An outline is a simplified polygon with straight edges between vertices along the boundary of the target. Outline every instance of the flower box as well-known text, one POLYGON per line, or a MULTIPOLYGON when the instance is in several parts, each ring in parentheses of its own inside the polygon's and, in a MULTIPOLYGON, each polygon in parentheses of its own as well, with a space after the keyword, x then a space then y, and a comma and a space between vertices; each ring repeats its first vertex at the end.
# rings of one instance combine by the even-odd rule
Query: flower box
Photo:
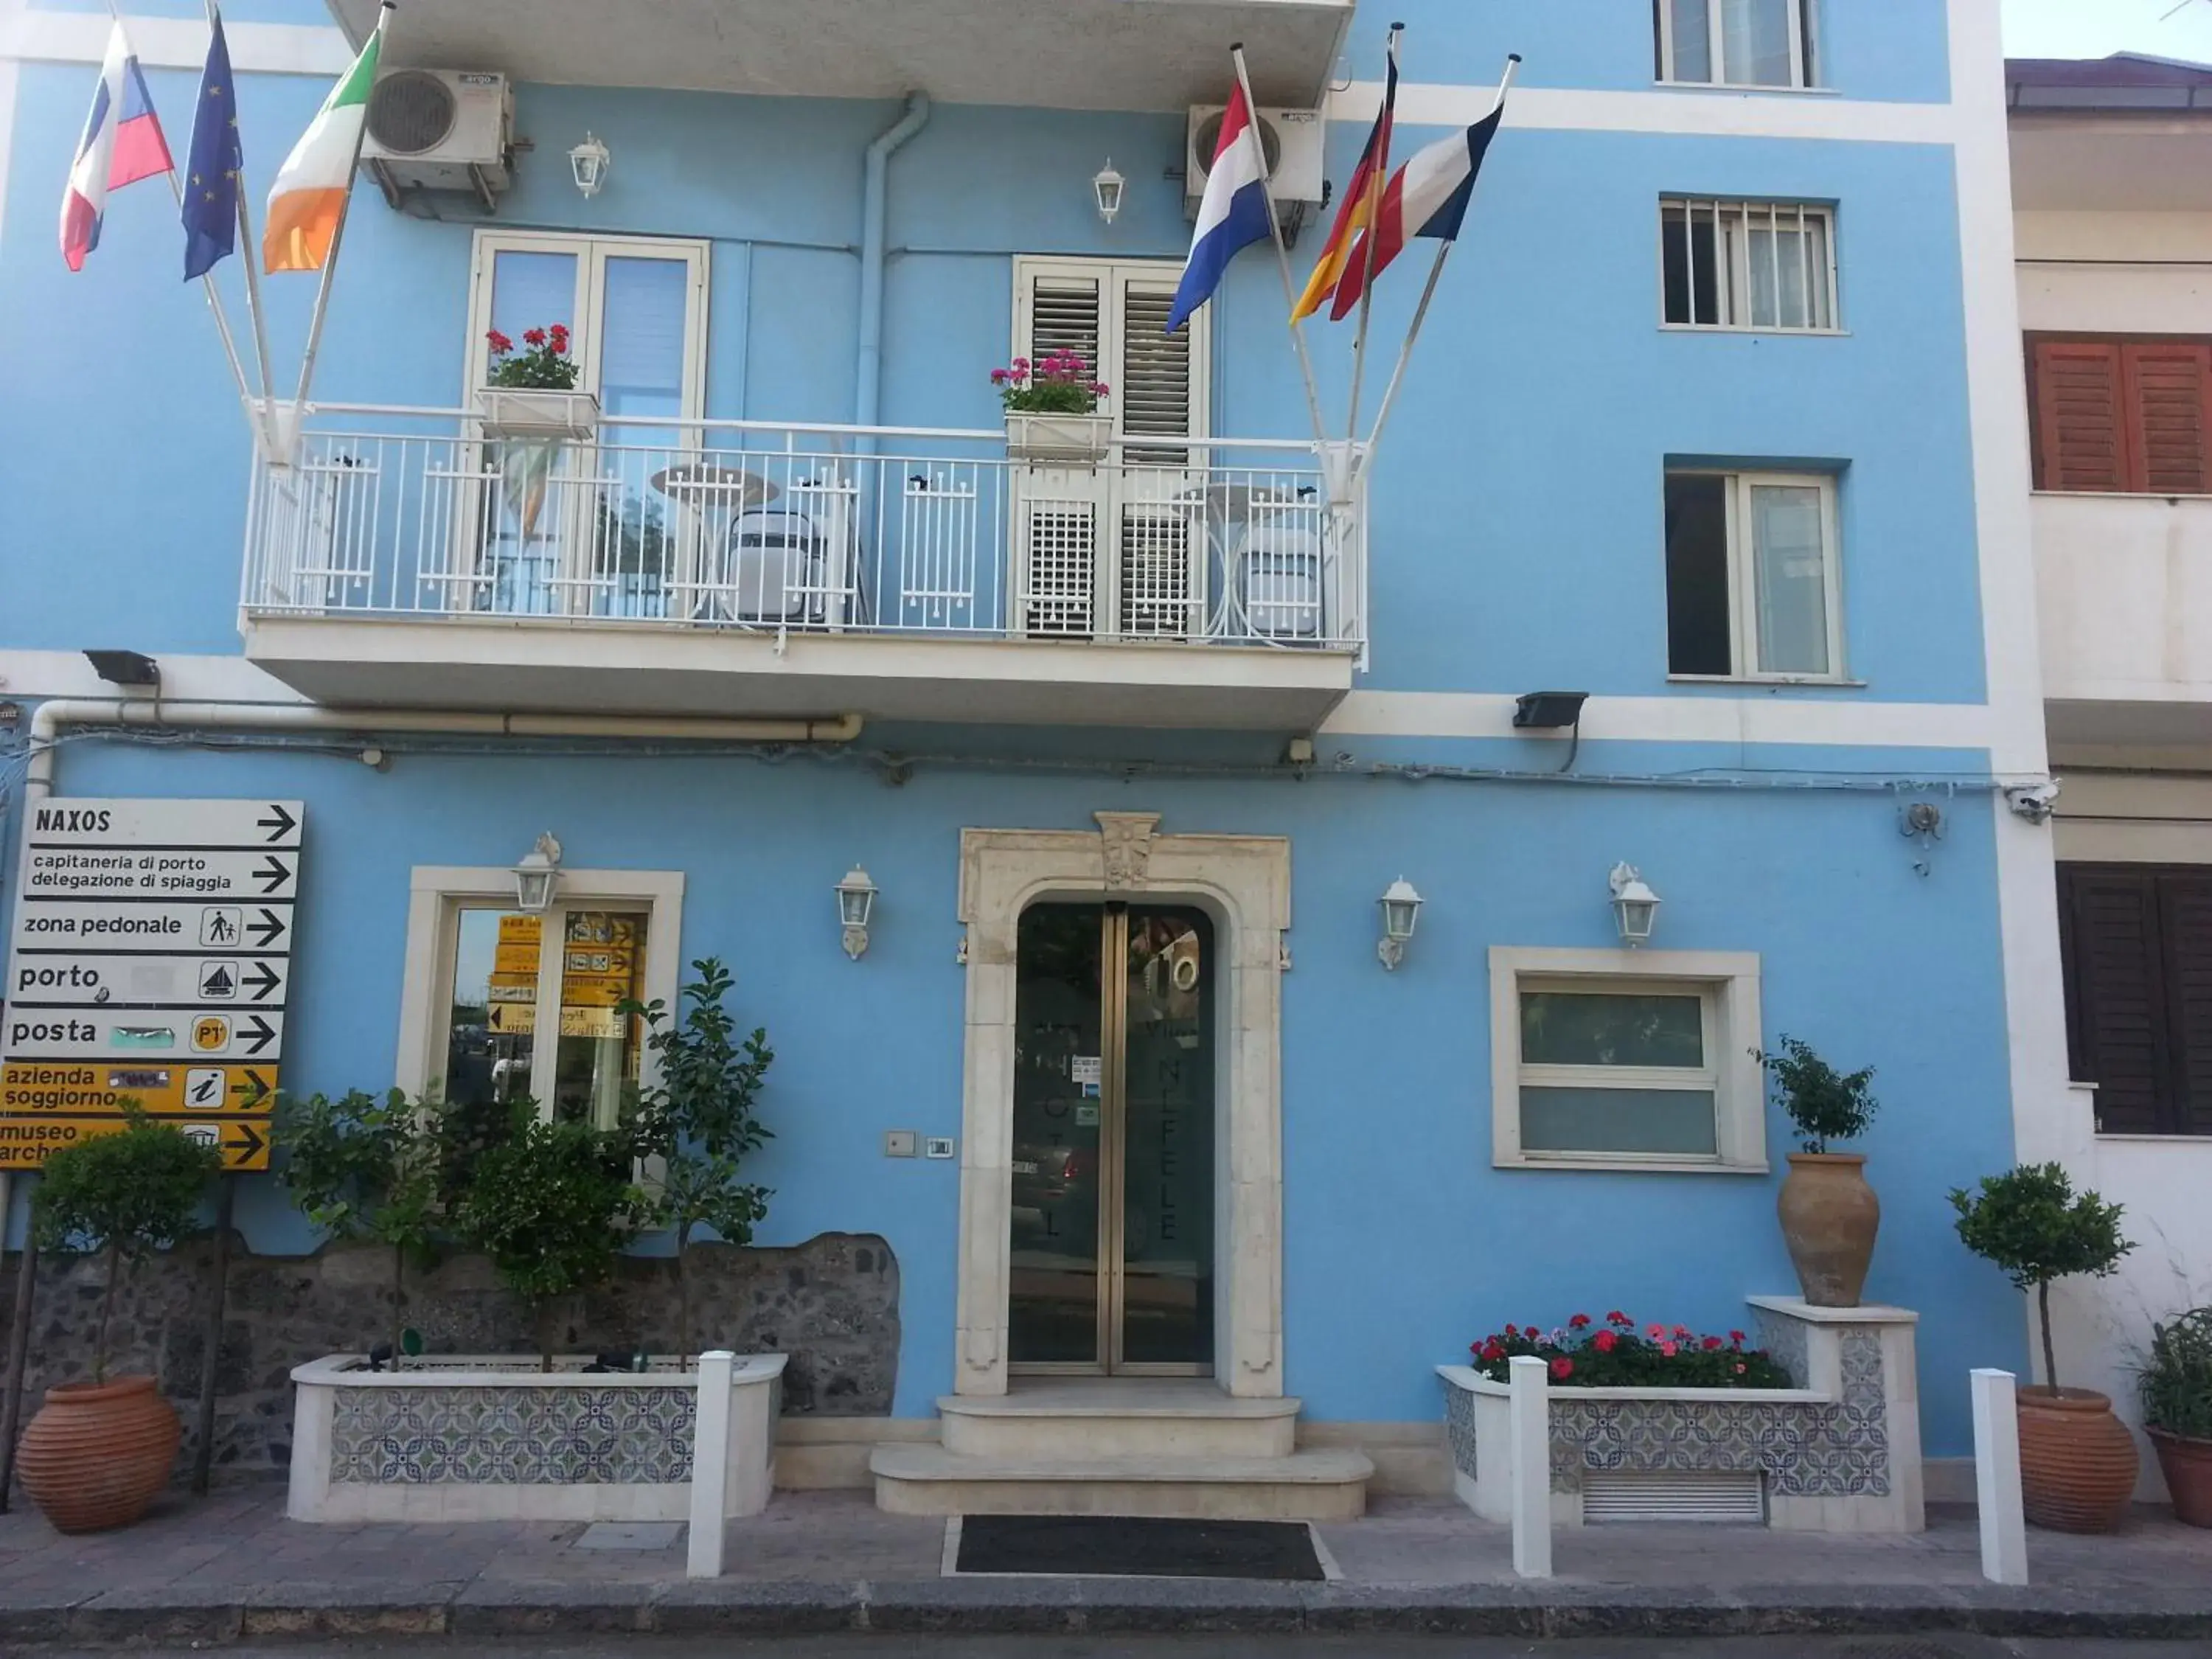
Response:
POLYGON ((1112 441, 1112 416, 1103 414, 1036 413, 1008 411, 1006 416, 1008 454, 1013 460, 1059 465, 1091 465, 1103 460, 1110 450, 1112 441))
MULTIPOLYGON (((562 1357, 550 1374, 531 1356, 457 1356, 413 1362, 403 1371, 369 1371, 365 1358, 341 1354, 295 1367, 296 1396, 288 1516, 301 1522, 680 1521, 689 1518, 699 1373, 660 1358, 645 1373, 586 1371, 586 1358, 562 1357)), ((757 1514, 768 1502, 785 1355, 742 1356, 732 1374, 726 1511, 732 1516, 757 1514)))
POLYGON ((486 437, 502 439, 590 439, 597 434, 600 412, 598 397, 588 391, 517 387, 488 386, 477 390, 476 407, 480 428, 486 437))
MULTIPOLYGON (((1815 1309, 1794 1297, 1752 1297, 1760 1342, 1802 1387, 1757 1389, 1650 1387, 1590 1389, 1556 1384, 1547 1389, 1553 1522, 1575 1528, 1597 1518, 1686 1519, 1698 1514, 1760 1519, 1778 1530, 1916 1533, 1924 1526, 1913 1331, 1917 1316, 1894 1308, 1815 1309)), ((1466 1365, 1440 1365, 1456 1495, 1485 1520, 1511 1521, 1510 1389, 1466 1365)))

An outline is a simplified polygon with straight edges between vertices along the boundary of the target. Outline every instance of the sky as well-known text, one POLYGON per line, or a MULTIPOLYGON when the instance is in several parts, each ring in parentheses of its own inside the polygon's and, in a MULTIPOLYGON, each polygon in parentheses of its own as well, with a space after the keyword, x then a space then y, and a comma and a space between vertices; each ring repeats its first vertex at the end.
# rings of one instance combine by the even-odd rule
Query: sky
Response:
POLYGON ((2123 50, 2212 64, 2212 0, 2003 0, 2004 48, 2008 57, 2096 58, 2123 50))

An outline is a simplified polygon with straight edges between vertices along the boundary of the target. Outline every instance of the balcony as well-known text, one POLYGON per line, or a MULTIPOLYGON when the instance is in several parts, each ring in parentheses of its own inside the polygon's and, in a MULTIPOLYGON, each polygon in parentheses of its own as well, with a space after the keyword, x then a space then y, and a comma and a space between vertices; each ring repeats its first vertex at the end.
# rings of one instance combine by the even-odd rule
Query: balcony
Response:
MULTIPOLYGON (((1356 0, 654 0, 649 4, 605 4, 603 0, 412 0, 394 37, 392 62, 434 67, 495 70, 528 82, 830 98, 892 98, 920 87, 944 102, 1023 105, 1062 110, 1180 111, 1190 104, 1219 101, 1230 46, 1246 43, 1258 102, 1310 106, 1318 104, 1356 0)), ((374 26, 379 0, 331 0, 331 13, 356 43, 374 26)))
POLYGON ((2155 744, 2212 742, 2212 498, 2049 493, 2034 497, 2033 513, 2047 725, 2051 743, 2155 744))
POLYGON ((733 717, 862 714, 874 719, 1310 732, 1348 691, 1365 635, 1364 485, 1333 506, 1310 444, 1216 439, 1190 448, 1120 446, 1099 465, 1033 464, 1008 458, 1004 432, 605 420, 586 438, 488 438, 468 412, 321 404, 311 415, 290 465, 254 467, 241 599, 246 656, 309 698, 329 706, 733 717))

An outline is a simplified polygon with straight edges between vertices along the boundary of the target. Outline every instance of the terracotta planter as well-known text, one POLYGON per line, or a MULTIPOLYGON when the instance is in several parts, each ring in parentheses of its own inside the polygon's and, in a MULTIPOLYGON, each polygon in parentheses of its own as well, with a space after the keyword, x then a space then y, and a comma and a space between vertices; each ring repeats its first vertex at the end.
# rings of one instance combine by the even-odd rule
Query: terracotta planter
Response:
POLYGON ((1815 1307, 1852 1308, 1858 1306, 1876 1238, 1881 1213, 1878 1198, 1863 1177, 1864 1156, 1844 1153, 1793 1153, 1787 1156, 1790 1170, 1778 1196, 1778 1210, 1783 1234, 1806 1302, 1815 1307))
POLYGON ((2172 1501, 2176 1517, 2188 1525, 2212 1528, 2212 1440, 2189 1438, 2154 1428, 2148 1430, 2172 1501))
POLYGON ((149 1376, 114 1378, 104 1384, 76 1383, 52 1388, 19 1442, 16 1468, 24 1487, 52 1524, 63 1533, 84 1533, 125 1526, 138 1519, 168 1481, 181 1433, 177 1414, 149 1376))
POLYGON ((2026 1388, 2017 1395, 2021 1466, 2026 1519, 2035 1525, 2072 1533, 2102 1533, 2116 1529, 2129 1510, 2139 1471, 2138 1454, 2129 1430, 2112 1412, 2110 1398, 2092 1389, 2026 1388))

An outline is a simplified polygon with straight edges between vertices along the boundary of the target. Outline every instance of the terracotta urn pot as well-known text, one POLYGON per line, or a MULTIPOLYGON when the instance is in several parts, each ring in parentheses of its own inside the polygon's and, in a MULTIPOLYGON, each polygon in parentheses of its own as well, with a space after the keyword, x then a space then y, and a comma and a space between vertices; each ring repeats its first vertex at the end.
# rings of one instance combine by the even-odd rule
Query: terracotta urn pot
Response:
POLYGON ((2212 1440, 2189 1438, 2152 1427, 2148 1432, 2155 1450, 2179 1520, 2195 1527, 2212 1528, 2212 1440))
POLYGON ((2017 1399, 2023 1505, 2027 1520, 2038 1526, 2073 1533, 2102 1533, 2117 1529, 2129 1509, 2139 1471, 2139 1458, 2132 1435, 2113 1413, 2108 1396, 2088 1389, 2032 1387, 2019 1389, 2017 1399))
POLYGON ((21 1437, 15 1466, 24 1487, 52 1524, 64 1534, 86 1533, 127 1525, 139 1518, 167 1483, 180 1437, 179 1419, 150 1376, 131 1375, 100 1383, 74 1383, 54 1387, 21 1437))
POLYGON ((1801 1152, 1788 1154, 1789 1171, 1779 1193, 1778 1210, 1784 1237, 1806 1302, 1816 1307, 1850 1308, 1858 1306, 1877 1236, 1881 1210, 1878 1198, 1863 1176, 1863 1154, 1801 1152))

